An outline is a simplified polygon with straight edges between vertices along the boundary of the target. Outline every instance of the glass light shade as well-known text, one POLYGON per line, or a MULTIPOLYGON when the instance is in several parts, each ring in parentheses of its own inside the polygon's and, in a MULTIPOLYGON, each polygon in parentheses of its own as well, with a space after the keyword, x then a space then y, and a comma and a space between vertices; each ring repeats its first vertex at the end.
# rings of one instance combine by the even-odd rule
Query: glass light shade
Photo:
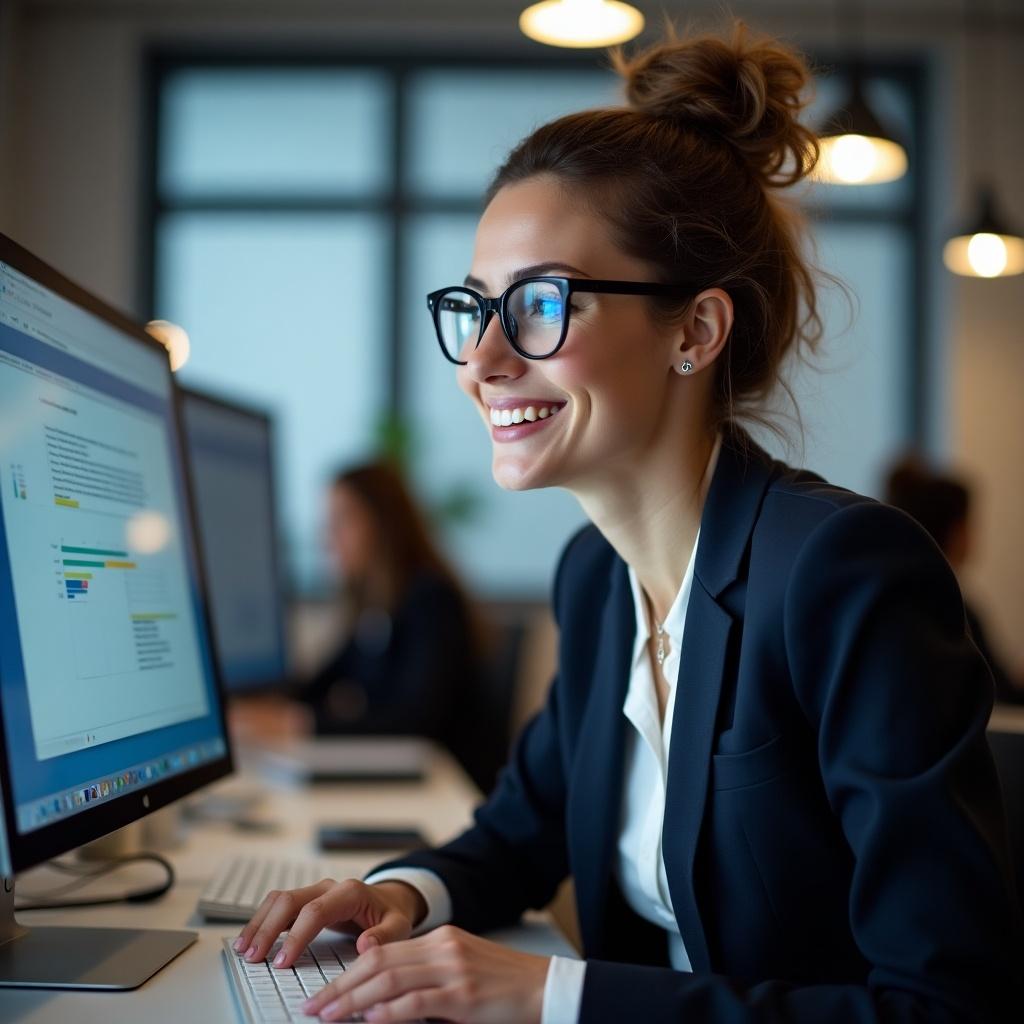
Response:
POLYGON ((549 45, 577 48, 597 48, 625 42, 635 37, 644 29, 644 17, 639 10, 619 0, 544 0, 525 9, 520 16, 519 25, 522 32, 530 38, 549 45))
POLYGON ((1024 237, 1009 227, 997 212, 994 191, 990 186, 978 186, 976 205, 978 213, 974 220, 947 241, 943 250, 943 260, 949 270, 959 275, 987 278, 1015 275, 1024 272, 1024 237))
POLYGON ((989 278, 1018 274, 1024 272, 1024 239, 1016 236, 981 232, 971 235, 954 236, 946 243, 943 250, 943 260, 949 270, 959 275, 989 278))
POLYGON ((846 100, 819 129, 820 156, 814 172, 815 179, 828 183, 851 185, 880 184, 900 179, 909 167, 906 151, 893 134, 884 127, 867 101, 862 88, 860 74, 855 70, 846 100))
POLYGON ((908 162, 906 152, 897 142, 886 138, 856 134, 845 134, 820 139, 820 155, 814 176, 819 180, 834 184, 847 184, 852 185, 877 184, 894 181, 902 177, 907 172, 908 162))
POLYGON ((190 352, 190 340, 188 334, 181 326, 166 320, 153 320, 146 324, 147 332, 168 349, 172 372, 176 372, 187 362, 190 352))

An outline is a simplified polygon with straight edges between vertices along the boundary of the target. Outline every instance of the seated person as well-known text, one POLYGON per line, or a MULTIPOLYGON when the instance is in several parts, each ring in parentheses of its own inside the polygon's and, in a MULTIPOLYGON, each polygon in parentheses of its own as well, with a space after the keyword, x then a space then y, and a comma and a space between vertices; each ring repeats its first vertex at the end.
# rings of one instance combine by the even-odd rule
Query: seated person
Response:
POLYGON ((339 647, 296 696, 310 707, 317 734, 402 734, 428 736, 458 749, 460 712, 476 688, 479 666, 476 625, 463 589, 436 547, 426 523, 398 469, 382 461, 344 470, 335 477, 329 492, 328 545, 342 579, 346 631, 339 647))
MULTIPOLYGON (((970 495, 967 487, 952 476, 935 473, 918 456, 908 455, 894 463, 887 474, 884 501, 908 513, 926 529, 941 549, 959 578, 970 551, 970 495)), ((994 679, 997 700, 1008 703, 1024 703, 1024 688, 1014 682, 1011 674, 992 648, 977 611, 965 597, 965 612, 972 639, 988 663, 994 679)))

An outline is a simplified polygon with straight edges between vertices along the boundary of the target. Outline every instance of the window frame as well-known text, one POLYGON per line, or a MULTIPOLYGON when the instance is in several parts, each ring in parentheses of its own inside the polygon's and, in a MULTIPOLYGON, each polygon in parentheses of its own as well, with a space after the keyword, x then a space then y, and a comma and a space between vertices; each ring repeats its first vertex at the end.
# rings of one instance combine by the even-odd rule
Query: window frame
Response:
MULTIPOLYGON (((138 275, 138 308, 149 318, 153 318, 159 273, 157 246, 159 222, 164 214, 180 212, 232 212, 244 214, 367 212, 385 216, 390 222, 388 263, 396 294, 402 294, 407 278, 408 222, 418 214, 479 214, 481 196, 423 197, 408 191, 401 169, 406 161, 409 81, 417 73, 425 71, 592 71, 601 66, 603 54, 563 52, 535 56, 509 51, 474 57, 442 51, 357 53, 343 49, 305 52, 258 48, 246 51, 172 46, 149 50, 144 58, 141 206, 138 275), (344 194, 310 197, 290 195, 201 196, 171 200, 159 194, 160 98, 167 77, 184 69, 248 70, 259 69, 373 69, 391 79, 390 156, 392 171, 390 188, 373 198, 344 194)), ((855 209, 806 205, 808 219, 837 225, 882 223, 902 229, 908 238, 906 333, 902 442, 925 447, 933 391, 928 353, 930 299, 928 217, 930 206, 925 99, 928 83, 928 66, 921 56, 884 56, 860 61, 857 66, 864 77, 891 79, 905 91, 911 106, 909 202, 898 207, 866 204, 855 209)), ((394 302, 387 331, 385 413, 401 418, 408 408, 408 382, 403 375, 403 303, 394 302)), ((850 61, 816 52, 813 67, 848 76, 850 61)))

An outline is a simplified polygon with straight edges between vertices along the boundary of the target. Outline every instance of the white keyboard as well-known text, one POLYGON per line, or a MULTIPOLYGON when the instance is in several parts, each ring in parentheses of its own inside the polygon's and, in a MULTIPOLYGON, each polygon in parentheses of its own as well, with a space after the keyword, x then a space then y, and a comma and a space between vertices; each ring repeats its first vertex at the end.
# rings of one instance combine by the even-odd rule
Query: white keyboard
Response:
POLYGON ((301 1005, 330 981, 339 976, 357 956, 353 939, 339 936, 329 937, 321 935, 306 948, 290 969, 276 969, 269 965, 283 944, 280 938, 273 946, 265 962, 247 963, 231 946, 233 939, 223 939, 223 954, 227 963, 229 977, 244 1020, 249 1024, 290 1024, 301 1021, 314 1024, 317 1018, 305 1015, 301 1005))
POLYGON ((324 878, 337 876, 337 867, 316 860, 283 860, 252 857, 235 857, 223 863, 200 895, 198 906, 199 913, 209 920, 248 921, 269 891, 299 888, 319 881, 324 878))

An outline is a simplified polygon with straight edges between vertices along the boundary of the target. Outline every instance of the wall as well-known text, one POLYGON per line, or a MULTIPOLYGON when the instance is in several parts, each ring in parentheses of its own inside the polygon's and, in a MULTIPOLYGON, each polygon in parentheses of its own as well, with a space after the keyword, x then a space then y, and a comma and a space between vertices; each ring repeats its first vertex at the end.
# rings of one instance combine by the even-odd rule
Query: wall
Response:
MULTIPOLYGON (((450 46, 454 37, 525 47, 514 28, 517 1, 440 0, 428 6, 407 0, 242 3, 237 0, 8 0, 0 6, 0 230, 6 231, 115 304, 136 312, 139 280, 140 84, 146 46, 162 40, 193 38, 316 40, 318 44, 450 46)), ((957 279, 942 270, 940 255, 942 233, 968 210, 969 156, 978 143, 966 144, 966 75, 957 35, 964 9, 960 0, 877 0, 868 5, 867 44, 875 48, 929 54, 935 91, 932 199, 936 213, 929 240, 931 401, 930 447, 972 478, 978 489, 977 558, 966 585, 990 616, 993 639, 1024 669, 1024 577, 1017 521, 1024 504, 1024 403, 1020 398, 1024 369, 1024 277, 992 282, 957 279)), ((1009 217, 1024 226, 1024 134, 1007 98, 1024 95, 1024 62, 1019 60, 1024 17, 1016 0, 998 0, 1009 27, 991 35, 986 58, 998 74, 991 145, 981 145, 1009 217)), ((776 4, 733 2, 732 7, 761 27, 797 38, 807 45, 832 45, 836 31, 831 6, 777 0, 776 4)))

